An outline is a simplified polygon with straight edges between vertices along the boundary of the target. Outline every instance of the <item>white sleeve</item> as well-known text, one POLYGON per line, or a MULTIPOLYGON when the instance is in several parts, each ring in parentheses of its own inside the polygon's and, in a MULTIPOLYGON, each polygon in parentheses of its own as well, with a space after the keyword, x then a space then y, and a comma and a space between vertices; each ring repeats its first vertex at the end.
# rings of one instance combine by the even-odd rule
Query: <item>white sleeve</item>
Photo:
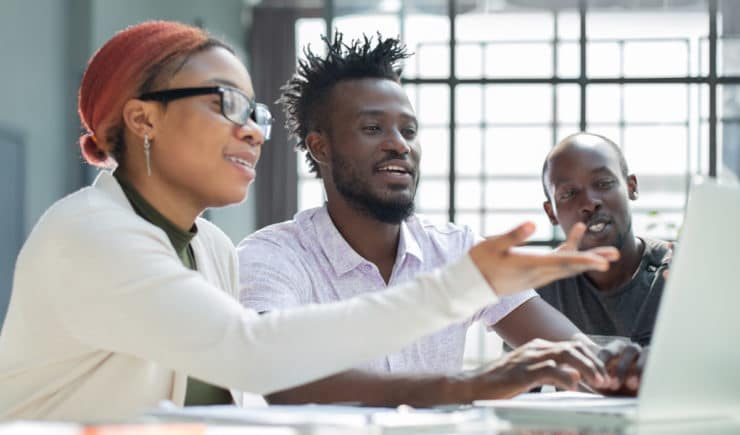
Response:
MULTIPOLYGON (((38 281, 46 285, 46 298, 59 322, 71 336, 91 347, 133 355, 197 377, 213 384, 255 393, 265 394, 294 386, 349 368, 372 358, 396 351, 409 342, 452 323, 466 319, 483 306, 497 299, 468 255, 444 269, 422 276, 402 286, 335 304, 302 307, 261 316, 241 305, 205 280, 201 275, 182 266, 169 247, 149 231, 121 223, 98 229, 88 222, 68 225, 60 239, 48 241, 38 257, 40 270, 48 273, 38 281)), ((111 216, 96 216, 95 219, 107 219, 111 216)))
POLYGON ((500 297, 496 303, 489 306, 480 311, 474 316, 474 320, 479 320, 484 323, 484 324, 489 331, 492 330, 493 326, 525 302, 538 295, 535 290, 531 289, 530 290, 519 292, 506 296, 500 297))
MULTIPOLYGON (((492 304, 477 312, 473 318, 473 321, 481 321, 486 326, 487 330, 491 331, 493 326, 525 302, 538 295, 535 290, 531 289, 530 290, 519 292, 499 298, 496 303, 492 304)), ((470 231, 468 236, 470 245, 479 243, 486 239, 470 231)))

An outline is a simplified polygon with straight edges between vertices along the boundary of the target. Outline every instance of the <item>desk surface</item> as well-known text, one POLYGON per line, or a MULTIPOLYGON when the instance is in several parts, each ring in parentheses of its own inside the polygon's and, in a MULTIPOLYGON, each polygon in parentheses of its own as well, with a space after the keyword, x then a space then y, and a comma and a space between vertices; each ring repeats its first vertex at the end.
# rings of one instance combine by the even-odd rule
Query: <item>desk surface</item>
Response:
MULTIPOLYGON (((231 412, 234 416, 231 421, 212 417, 167 418, 145 417, 137 421, 123 425, 102 425, 84 426, 75 424, 28 422, 11 422, 0 424, 0 435, 32 434, 97 435, 208 435, 228 434, 251 435, 278 435, 391 434, 405 435, 466 434, 476 435, 509 434, 524 434, 539 435, 554 434, 563 435, 590 434, 638 435, 687 434, 740 434, 740 418, 721 421, 703 421, 641 424, 629 423, 621 425, 607 424, 583 424, 510 421, 499 418, 492 409, 480 408, 466 408, 461 414, 458 410, 447 414, 458 415, 449 422, 414 419, 413 412, 395 411, 400 417, 396 418, 377 419, 375 423, 360 423, 346 417, 352 413, 340 411, 327 413, 339 417, 335 423, 302 423, 278 425, 269 425, 238 422, 242 410, 233 407, 231 412), (404 418, 410 415, 411 419, 404 418)), ((365 409, 359 408, 361 412, 353 415, 366 414, 365 409)))

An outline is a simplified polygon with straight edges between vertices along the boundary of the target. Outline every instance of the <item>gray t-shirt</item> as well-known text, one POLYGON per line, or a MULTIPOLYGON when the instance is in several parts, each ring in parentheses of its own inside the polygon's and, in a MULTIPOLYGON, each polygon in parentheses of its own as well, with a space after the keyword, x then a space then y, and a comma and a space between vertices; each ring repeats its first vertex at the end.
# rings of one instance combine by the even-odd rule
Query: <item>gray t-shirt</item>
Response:
POLYGON ((643 238, 645 247, 639 269, 632 279, 622 287, 606 291, 598 290, 583 274, 570 278, 557 281, 536 290, 542 298, 564 314, 582 331, 600 345, 613 339, 628 339, 641 345, 646 345, 650 343, 664 283, 662 272, 668 265, 670 246, 667 242, 643 238))

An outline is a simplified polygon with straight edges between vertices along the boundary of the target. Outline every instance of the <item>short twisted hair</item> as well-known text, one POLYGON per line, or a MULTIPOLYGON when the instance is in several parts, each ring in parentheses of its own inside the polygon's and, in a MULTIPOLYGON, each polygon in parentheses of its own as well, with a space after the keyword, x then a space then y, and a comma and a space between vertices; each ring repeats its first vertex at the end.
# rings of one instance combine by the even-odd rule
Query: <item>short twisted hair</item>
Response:
MULTIPOLYGON (((297 140, 296 150, 307 151, 306 136, 312 131, 330 131, 328 99, 335 85, 344 80, 371 78, 388 79, 399 82, 402 68, 399 62, 409 56, 405 45, 395 38, 384 39, 378 32, 375 44, 372 37, 364 36, 345 45, 342 33, 336 32, 333 43, 325 36, 321 36, 327 50, 324 56, 318 55, 312 51, 310 45, 304 49, 304 59, 299 60, 297 71, 281 89, 282 93, 277 103, 282 105, 286 118, 286 125, 291 136, 297 140)), ((306 159, 312 172, 320 177, 317 162, 306 152, 306 159)))

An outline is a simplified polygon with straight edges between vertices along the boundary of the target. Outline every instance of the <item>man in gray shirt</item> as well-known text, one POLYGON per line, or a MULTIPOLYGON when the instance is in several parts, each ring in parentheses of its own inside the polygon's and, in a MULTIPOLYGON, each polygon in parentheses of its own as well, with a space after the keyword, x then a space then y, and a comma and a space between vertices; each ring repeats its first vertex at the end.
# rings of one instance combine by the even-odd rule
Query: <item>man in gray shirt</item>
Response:
POLYGON ((586 133, 578 133, 567 137, 555 146, 547 156, 542 171, 543 186, 547 200, 542 204, 553 225, 560 225, 566 233, 578 222, 586 223, 587 230, 579 245, 579 249, 589 249, 599 246, 615 246, 620 252, 620 259, 605 272, 589 272, 552 283, 537 290, 541 297, 567 316, 578 328, 600 344, 619 338, 646 345, 650 342, 664 282, 663 273, 670 261, 671 245, 667 242, 634 236, 629 202, 638 199, 638 185, 636 175, 630 175, 623 153, 615 143, 602 136, 586 133))

